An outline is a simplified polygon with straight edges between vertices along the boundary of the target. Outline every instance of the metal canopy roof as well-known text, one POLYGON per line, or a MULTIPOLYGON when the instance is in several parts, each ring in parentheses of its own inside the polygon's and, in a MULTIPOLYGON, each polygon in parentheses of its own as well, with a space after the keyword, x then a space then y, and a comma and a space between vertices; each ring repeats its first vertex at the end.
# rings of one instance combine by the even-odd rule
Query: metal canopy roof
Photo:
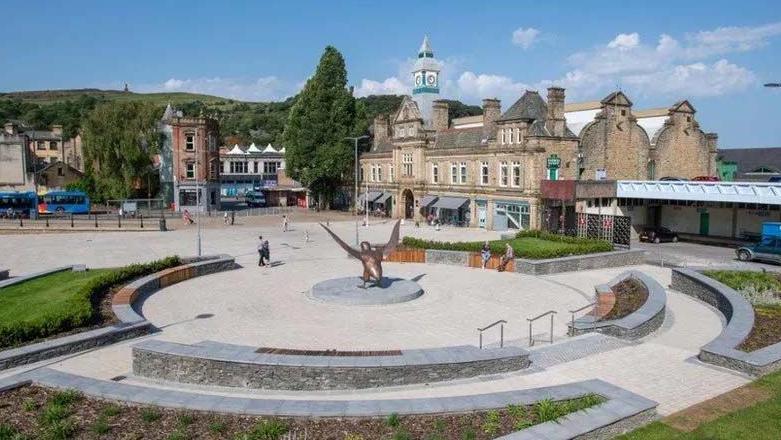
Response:
POLYGON ((436 208, 447 209, 455 210, 461 208, 465 204, 469 202, 469 198, 455 197, 440 197, 432 207, 436 208))
POLYGON ((420 202, 420 206, 423 207, 427 207, 432 204, 432 203, 438 199, 438 196, 432 195, 426 195, 421 198, 420 202))
POLYGON ((725 202, 781 205, 781 183, 726 182, 656 181, 617 181, 617 188, 616 197, 623 198, 656 199, 725 202))

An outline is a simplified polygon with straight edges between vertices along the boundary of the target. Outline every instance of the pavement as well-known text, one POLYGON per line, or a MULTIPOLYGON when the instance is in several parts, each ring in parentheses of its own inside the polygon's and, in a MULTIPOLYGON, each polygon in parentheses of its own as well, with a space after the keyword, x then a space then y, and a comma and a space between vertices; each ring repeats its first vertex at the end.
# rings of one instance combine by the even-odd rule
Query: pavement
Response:
MULTIPOLYGON (((503 318, 509 321, 504 330, 505 344, 528 347, 530 332, 526 318, 554 309, 554 345, 545 342, 550 336, 550 320, 535 321, 531 335, 535 342, 531 350, 538 363, 527 371, 436 384, 336 392, 306 392, 243 390, 151 382, 131 376, 122 381, 163 390, 192 390, 208 395, 241 396, 257 399, 318 397, 337 400, 442 397, 534 388, 598 378, 659 402, 659 412, 664 416, 738 387, 751 380, 746 376, 699 362, 696 357, 700 347, 721 333, 725 318, 711 306, 669 289, 666 319, 659 330, 634 344, 599 335, 574 338, 565 336, 569 311, 592 301, 596 284, 604 283, 627 269, 641 270, 667 287, 670 282, 670 269, 651 265, 584 271, 544 276, 533 276, 443 265, 404 263, 384 263, 386 275, 416 280, 426 291, 419 299, 399 304, 367 306, 328 304, 311 299, 306 293, 316 282, 361 273, 360 263, 349 258, 316 223, 293 220, 289 231, 283 232, 277 222, 208 227, 201 231, 203 254, 228 253, 243 267, 190 280, 167 287, 146 299, 141 312, 162 331, 144 338, 186 343, 210 340, 243 345, 307 349, 374 350, 432 347, 478 343, 477 328, 503 318), (270 241, 272 267, 257 268, 257 236, 261 234, 270 241)), ((168 232, 51 234, 43 237, 9 235, 0 240, 0 267, 9 267, 12 273, 30 272, 74 262, 93 267, 111 267, 173 255, 194 255, 196 247, 196 228, 168 232)), ((130 374, 130 348, 138 339, 35 365, 102 380, 130 374)), ((475 229, 417 227, 408 223, 402 226, 402 235, 447 241, 488 240, 499 238, 499 233, 475 229)), ((689 244, 645 245, 695 265, 715 254, 689 244)), ((378 221, 367 227, 357 226, 358 239, 381 243, 388 239, 393 221, 378 221)), ((349 243, 355 241, 355 221, 332 221, 332 229, 349 243)), ((487 331, 483 339, 489 344, 498 344, 498 334, 487 331)))
POLYGON ((744 268, 763 268, 770 271, 781 272, 781 265, 769 263, 739 261, 736 256, 734 248, 686 242, 668 243, 661 243, 657 244, 632 241, 632 249, 642 249, 647 251, 646 260, 651 264, 669 267, 703 266, 744 268))

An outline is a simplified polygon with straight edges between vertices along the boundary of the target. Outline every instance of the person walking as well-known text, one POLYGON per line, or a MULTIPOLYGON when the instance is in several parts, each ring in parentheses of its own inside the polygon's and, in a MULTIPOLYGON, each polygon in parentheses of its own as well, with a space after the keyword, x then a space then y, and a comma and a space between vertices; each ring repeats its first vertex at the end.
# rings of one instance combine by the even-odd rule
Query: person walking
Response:
POLYGON ((501 272, 505 271, 508 263, 514 259, 514 251, 512 247, 509 243, 506 243, 506 247, 505 254, 501 257, 500 262, 497 268, 497 271, 501 272))
POLYGON ((283 232, 287 232, 288 230, 288 219, 287 215, 283 215, 283 223, 282 221, 283 232))
POLYGON ((310 238, 309 231, 307 230, 305 230, 305 242, 308 243, 310 242, 310 238))
POLYGON ((264 261, 264 255, 265 257, 264 248, 264 241, 262 236, 259 236, 259 243, 257 247, 259 258, 258 266, 265 266, 266 264, 264 261))
POLYGON ((263 265, 271 266, 270 257, 270 249, 268 240, 264 240, 262 246, 262 252, 265 259, 265 264, 263 265))
POLYGON ((490 246, 488 241, 485 241, 485 242, 481 250, 482 269, 486 269, 487 264, 490 260, 491 256, 490 246))
POLYGON ((229 212, 225 211, 223 217, 224 224, 227 225, 229 221, 228 217, 228 213, 229 212))

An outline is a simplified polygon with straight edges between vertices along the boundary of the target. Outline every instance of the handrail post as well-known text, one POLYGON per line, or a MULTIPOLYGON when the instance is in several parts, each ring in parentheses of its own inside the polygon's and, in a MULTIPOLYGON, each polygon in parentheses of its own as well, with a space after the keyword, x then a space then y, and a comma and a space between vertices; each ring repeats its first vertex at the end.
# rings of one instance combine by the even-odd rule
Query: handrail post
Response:
POLYGON ((483 332, 481 331, 479 331, 479 348, 482 349, 482 338, 483 332))
POLYGON ((529 346, 533 346, 534 344, 532 330, 532 326, 533 320, 529 320, 529 346))
POLYGON ((551 316, 550 335, 550 342, 552 345, 554 337, 553 334, 554 320, 554 316, 553 314, 549 315, 551 316))
POLYGON ((504 323, 500 324, 500 348, 503 348, 503 331, 504 323))

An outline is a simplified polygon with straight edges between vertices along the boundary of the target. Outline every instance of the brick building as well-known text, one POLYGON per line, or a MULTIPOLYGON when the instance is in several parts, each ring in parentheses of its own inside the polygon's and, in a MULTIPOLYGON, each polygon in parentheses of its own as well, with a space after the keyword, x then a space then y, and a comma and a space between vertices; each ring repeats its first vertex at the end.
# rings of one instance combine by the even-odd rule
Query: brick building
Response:
POLYGON ((161 151, 158 161, 162 196, 178 211, 186 209, 192 211, 199 209, 203 212, 220 209, 220 186, 219 129, 217 120, 207 117, 185 117, 168 105, 160 122, 163 139, 161 151))
MULTIPOLYGON (((689 178, 716 173, 716 135, 703 133, 694 117, 695 110, 688 101, 678 102, 668 109, 633 112, 632 103, 622 92, 615 92, 598 102, 566 104, 564 88, 552 87, 547 90, 547 101, 537 91, 527 91, 503 113, 499 99, 483 99, 483 116, 449 120, 447 102, 430 97, 439 92, 438 86, 421 88, 422 81, 436 65, 429 42, 426 38, 417 58, 427 61, 416 65, 412 73, 415 83, 412 96, 405 97, 397 110, 390 116, 380 115, 373 122, 373 145, 360 159, 361 196, 357 199, 360 206, 392 216, 419 219, 435 217, 443 222, 497 229, 540 228, 546 215, 541 206, 541 181, 552 180, 655 179, 665 176, 689 178), (420 111, 430 101, 430 112, 420 111), (423 90, 427 98, 423 100, 418 96, 423 90)), ((435 69, 432 84, 437 85, 439 71, 435 69)))

